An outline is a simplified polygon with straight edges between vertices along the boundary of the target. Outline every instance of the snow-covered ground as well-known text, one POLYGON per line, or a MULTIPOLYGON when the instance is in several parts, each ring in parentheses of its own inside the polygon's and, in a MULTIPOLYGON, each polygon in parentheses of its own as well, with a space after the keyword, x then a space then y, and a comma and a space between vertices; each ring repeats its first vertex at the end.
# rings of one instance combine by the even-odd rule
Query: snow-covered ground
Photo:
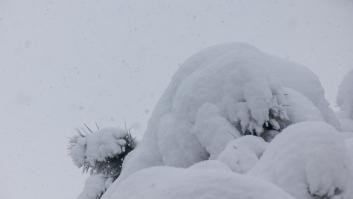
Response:
POLYGON ((0 154, 2 158, 0 176, 0 198, 12 199, 23 198, 31 199, 44 198, 75 198, 82 189, 84 177, 72 163, 66 151, 68 138, 75 133, 74 128, 81 127, 84 122, 93 127, 95 122, 102 126, 118 125, 123 127, 125 122, 130 126, 136 127, 135 134, 141 136, 151 111, 180 63, 195 52, 208 46, 229 41, 240 41, 249 43, 264 51, 304 64, 319 76, 331 105, 335 107, 335 99, 338 85, 346 72, 353 67, 353 2, 348 0, 337 0, 263 1, 257 0, 241 1, 213 0, 173 1, 152 0, 145 4, 135 0, 127 1, 91 1, 47 0, 30 1, 16 0, 0 1, 0 87, 2 94, 0 101, 0 117, 3 124, 0 130, 0 154))
POLYGON ((236 196, 243 199, 269 199, 273 198, 290 199, 295 199, 289 195, 289 194, 270 183, 250 176, 241 175, 218 168, 196 168, 184 169, 169 167, 156 167, 144 170, 132 176, 126 180, 112 196, 111 198, 119 198, 138 199, 142 198, 155 199, 161 199, 165 198, 172 199, 206 199, 204 198, 211 199, 215 198, 224 199, 232 199, 236 196), (134 188, 130 187, 135 184, 134 188))

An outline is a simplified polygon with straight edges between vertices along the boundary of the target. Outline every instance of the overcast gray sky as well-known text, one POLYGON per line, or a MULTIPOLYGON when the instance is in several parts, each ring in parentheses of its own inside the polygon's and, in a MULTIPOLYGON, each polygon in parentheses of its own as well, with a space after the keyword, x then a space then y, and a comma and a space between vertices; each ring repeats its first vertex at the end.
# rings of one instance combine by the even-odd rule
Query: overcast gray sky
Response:
POLYGON ((181 0, 174 1, 158 0, 22 0, 0 0, 0 120, 2 124, 0 130, 0 198, 13 199, 24 198, 28 199, 49 198, 54 199, 75 198, 82 188, 85 177, 71 162, 66 151, 68 138, 75 133, 73 129, 85 123, 92 126, 96 121, 102 126, 114 125, 123 126, 125 122, 134 128, 137 136, 142 134, 153 107, 175 71, 184 59, 201 49, 211 45, 232 41, 238 41, 250 43, 262 50, 306 65, 319 76, 333 106, 338 84, 344 74, 353 67, 353 2, 348 0, 181 0))

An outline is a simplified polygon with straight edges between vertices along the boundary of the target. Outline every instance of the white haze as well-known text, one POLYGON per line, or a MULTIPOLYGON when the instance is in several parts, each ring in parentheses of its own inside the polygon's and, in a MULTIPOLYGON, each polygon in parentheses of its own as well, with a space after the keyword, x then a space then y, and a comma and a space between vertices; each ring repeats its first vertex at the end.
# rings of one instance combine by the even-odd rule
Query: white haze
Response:
POLYGON ((13 199, 24 198, 28 199, 49 198, 54 199, 75 198, 82 189, 85 177, 71 162, 66 150, 68 138, 75 133, 74 128, 81 127, 85 123, 93 128, 96 121, 101 126, 115 125, 133 127, 136 136, 141 136, 154 105, 180 63, 194 52, 211 45, 232 41, 248 42, 262 50, 306 65, 320 77, 328 98, 334 108, 337 87, 344 74, 353 67, 353 2, 348 0, 263 0, 183 0, 175 1, 153 0, 148 1, 98 0, 87 1, 57 0, 1 0, 0 5, 0 118, 2 124, 0 130, 0 198, 13 199))

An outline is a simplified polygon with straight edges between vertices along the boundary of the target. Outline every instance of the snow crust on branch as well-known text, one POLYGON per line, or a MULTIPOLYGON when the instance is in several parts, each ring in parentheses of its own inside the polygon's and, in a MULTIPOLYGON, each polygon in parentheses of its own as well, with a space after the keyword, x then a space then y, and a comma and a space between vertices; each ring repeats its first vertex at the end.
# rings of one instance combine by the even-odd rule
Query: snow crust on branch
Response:
POLYGON ((122 129, 110 127, 99 130, 95 132, 89 132, 85 134, 82 133, 78 135, 73 137, 70 141, 70 155, 75 165, 79 167, 83 167, 87 170, 91 167, 97 166, 97 163, 104 161, 108 158, 111 158, 125 152, 127 145, 126 137, 129 136, 128 131, 122 129))

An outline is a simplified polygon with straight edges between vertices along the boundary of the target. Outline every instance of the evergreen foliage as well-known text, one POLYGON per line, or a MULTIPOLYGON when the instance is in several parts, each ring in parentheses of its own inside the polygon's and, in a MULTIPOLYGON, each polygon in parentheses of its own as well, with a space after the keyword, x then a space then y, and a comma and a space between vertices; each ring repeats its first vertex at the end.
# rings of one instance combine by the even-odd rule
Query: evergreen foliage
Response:
POLYGON ((136 141, 132 136, 130 130, 124 129, 126 130, 115 128, 109 128, 99 129, 98 125, 96 131, 94 131, 85 124, 85 128, 77 129, 78 135, 74 136, 70 139, 69 152, 72 159, 76 166, 82 169, 84 173, 88 173, 92 176, 86 181, 87 187, 85 187, 79 198, 82 199, 99 199, 103 194, 112 182, 116 180, 120 174, 125 157, 129 153, 136 147, 136 141), (102 180, 106 183, 99 183, 102 185, 96 188, 96 193, 91 193, 92 191, 90 185, 92 180, 102 180))

